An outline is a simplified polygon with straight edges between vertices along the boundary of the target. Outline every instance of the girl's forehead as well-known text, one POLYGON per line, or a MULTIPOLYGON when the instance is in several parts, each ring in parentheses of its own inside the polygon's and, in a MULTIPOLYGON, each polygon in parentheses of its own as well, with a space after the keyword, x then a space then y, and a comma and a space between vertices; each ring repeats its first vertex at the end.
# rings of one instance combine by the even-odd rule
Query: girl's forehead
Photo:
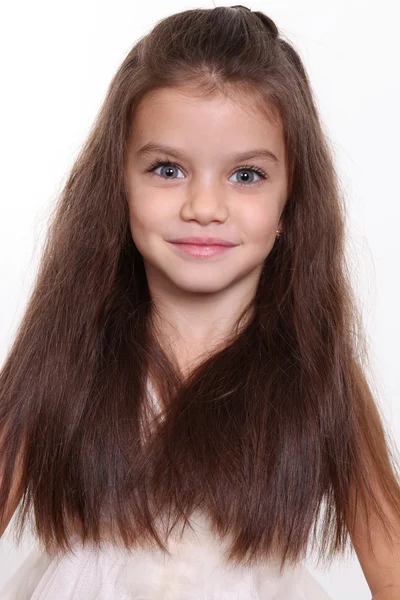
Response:
POLYGON ((178 87, 169 87, 159 88, 148 93, 141 99, 136 108, 138 112, 145 107, 147 108, 158 107, 169 103, 182 104, 195 107, 203 105, 228 106, 233 107, 246 113, 250 116, 256 113, 262 114, 265 118, 278 124, 280 120, 278 112, 271 102, 261 94, 260 90, 238 87, 237 91, 228 87, 222 90, 216 89, 205 92, 201 87, 185 86, 178 87))
POLYGON ((282 128, 279 122, 271 120, 259 104, 260 97, 256 95, 246 97, 243 93, 226 95, 219 93, 203 95, 190 90, 175 88, 161 88, 142 98, 132 122, 128 156, 142 161, 158 153, 172 156, 177 159, 190 158, 206 164, 215 159, 220 163, 246 160, 247 155, 265 157, 269 152, 268 165, 276 173, 285 171, 286 159, 285 141, 282 128))

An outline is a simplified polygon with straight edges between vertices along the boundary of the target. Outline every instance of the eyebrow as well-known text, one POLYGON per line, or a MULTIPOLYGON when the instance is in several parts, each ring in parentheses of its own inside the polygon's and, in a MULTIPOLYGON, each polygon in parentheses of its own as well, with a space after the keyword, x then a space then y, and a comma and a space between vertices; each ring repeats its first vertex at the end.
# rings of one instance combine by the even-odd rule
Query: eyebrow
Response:
MULTIPOLYGON (((157 152, 169 154, 181 160, 184 158, 184 152, 178 148, 175 148, 168 145, 163 145, 153 142, 149 142, 139 149, 136 153, 137 157, 145 156, 157 152)), ((265 148, 257 148, 242 152, 233 154, 229 157, 234 161, 243 161, 254 158, 260 157, 266 159, 272 163, 279 164, 279 160, 273 152, 265 148)))

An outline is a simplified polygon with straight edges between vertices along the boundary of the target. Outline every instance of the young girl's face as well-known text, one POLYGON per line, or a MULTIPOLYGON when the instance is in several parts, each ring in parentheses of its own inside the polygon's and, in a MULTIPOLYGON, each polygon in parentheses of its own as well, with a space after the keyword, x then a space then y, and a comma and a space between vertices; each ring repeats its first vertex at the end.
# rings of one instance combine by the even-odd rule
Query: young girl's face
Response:
POLYGON ((287 170, 282 126, 270 122, 257 106, 253 96, 234 101, 221 94, 212 98, 197 98, 186 89, 163 89, 146 96, 136 108, 127 158, 126 171, 131 233, 136 246, 143 257, 150 290, 156 292, 168 288, 174 293, 216 293, 239 285, 242 289, 255 290, 265 260, 275 242, 277 229, 281 227, 280 217, 286 200, 287 188, 287 170), (171 243, 171 240, 190 236, 220 238, 236 245, 222 252, 204 257, 195 256, 184 251, 184 246, 171 243), (165 163, 149 171, 158 159, 165 163), (253 150, 268 151, 259 155, 253 154, 253 150), (157 149, 143 149, 149 145, 161 147, 157 149), (246 155, 240 159, 234 155, 246 155), (169 150, 160 149, 167 146, 169 150))

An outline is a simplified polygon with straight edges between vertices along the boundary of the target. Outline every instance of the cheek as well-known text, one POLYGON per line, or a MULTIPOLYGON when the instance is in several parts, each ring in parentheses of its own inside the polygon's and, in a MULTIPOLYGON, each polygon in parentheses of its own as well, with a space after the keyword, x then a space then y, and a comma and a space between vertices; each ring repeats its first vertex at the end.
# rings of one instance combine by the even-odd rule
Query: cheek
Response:
POLYGON ((245 212, 242 217, 243 231, 249 242, 266 247, 270 245, 270 239, 275 237, 276 229, 276 218, 275 211, 269 210, 266 205, 253 207, 245 212))
POLYGON ((129 221, 132 238, 136 246, 141 253, 147 233, 151 225, 150 219, 151 215, 147 209, 145 203, 138 202, 131 197, 129 201, 129 221))
POLYGON ((163 204, 154 200, 149 196, 142 195, 135 198, 130 197, 129 206, 129 217, 131 234, 134 242, 140 251, 151 244, 152 236, 162 236, 165 231, 165 223, 168 222, 167 216, 163 210, 163 204))
POLYGON ((129 211, 130 219, 130 224, 132 232, 138 232, 145 233, 150 225, 150 215, 143 207, 130 205, 129 211))

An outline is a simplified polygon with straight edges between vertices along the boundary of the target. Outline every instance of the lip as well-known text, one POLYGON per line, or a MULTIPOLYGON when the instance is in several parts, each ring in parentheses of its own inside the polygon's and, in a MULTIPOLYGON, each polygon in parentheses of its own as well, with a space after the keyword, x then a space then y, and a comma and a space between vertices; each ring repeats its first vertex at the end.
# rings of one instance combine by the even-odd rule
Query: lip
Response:
POLYGON ((229 252, 234 246, 230 245, 226 246, 214 244, 203 245, 199 244, 177 243, 170 242, 172 246, 176 248, 179 253, 182 252, 196 258, 200 259, 204 259, 225 253, 229 252))
POLYGON ((179 244, 187 244, 201 246, 219 246, 232 247, 238 245, 223 239, 211 237, 195 237, 190 237, 180 238, 169 240, 170 243, 179 244))

